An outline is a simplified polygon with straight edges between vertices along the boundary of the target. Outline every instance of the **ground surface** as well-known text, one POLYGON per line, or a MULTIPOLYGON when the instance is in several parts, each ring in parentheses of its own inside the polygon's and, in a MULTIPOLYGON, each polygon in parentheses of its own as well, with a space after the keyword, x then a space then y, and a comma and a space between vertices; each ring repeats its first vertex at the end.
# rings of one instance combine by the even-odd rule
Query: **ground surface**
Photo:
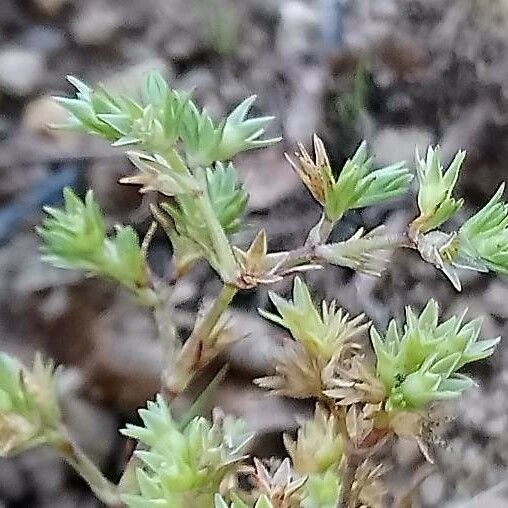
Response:
MULTIPOLYGON (((50 101, 50 94, 71 92, 63 77, 71 73, 93 83, 102 80, 114 87, 131 87, 147 69, 159 68, 177 88, 195 88, 195 96, 218 116, 244 97, 257 92, 259 112, 276 115, 272 131, 284 134, 284 141, 275 149, 246 156, 238 163, 252 197, 246 234, 237 241, 245 244, 263 224, 273 249, 299 246, 320 213, 283 160, 283 150, 293 150, 297 140, 308 143, 313 132, 323 135, 337 164, 353 151, 360 139, 367 138, 379 164, 413 158, 415 144, 424 149, 429 142, 440 142, 447 161, 459 147, 470 152, 459 188, 466 197, 465 215, 489 196, 506 176, 508 148, 508 53, 506 0, 486 0, 416 1, 397 0, 345 2, 342 23, 338 23, 326 1, 270 0, 225 1, 221 0, 124 0, 2 0, 0 15, 0 289, 0 347, 28 359, 37 347, 69 367, 65 375, 65 413, 72 429, 87 450, 114 479, 125 459, 125 446, 116 431, 157 390, 161 356, 151 319, 113 286, 41 265, 32 226, 40 221, 38 200, 54 200, 62 177, 79 188, 93 187, 111 222, 133 222, 141 233, 147 229, 147 208, 134 191, 118 187, 116 180, 130 170, 123 158, 103 144, 66 133, 47 131, 47 122, 62 122, 62 112, 50 101)), ((436 450, 436 467, 422 484, 416 502, 428 507, 460 503, 506 479, 508 463, 508 345, 502 344, 495 358, 473 371, 480 384, 458 403, 456 419, 443 425, 444 446, 436 450)), ((508 280, 473 275, 458 296, 440 274, 410 253, 395 253, 391 267, 379 281, 334 269, 308 277, 317 295, 336 299, 351 312, 364 311, 383 327, 390 316, 400 317, 406 303, 420 308, 430 296, 439 299, 446 314, 469 307, 471 316, 485 315, 483 334, 508 336, 508 280)), ((230 353, 234 370, 216 400, 226 409, 244 416, 265 438, 258 451, 269 454, 281 451, 280 430, 294 427, 294 415, 308 409, 265 397, 249 385, 251 378, 269 370, 279 332, 258 321, 254 309, 268 305, 264 290, 237 298, 232 316, 240 334, 250 335, 230 353)), ((0 463, 0 507, 55 507, 98 506, 86 489, 49 451, 40 450, 0 463)), ((192 324, 200 295, 212 299, 218 284, 213 274, 204 266, 198 268, 177 287, 178 322, 184 334, 192 324)), ((386 221, 396 231, 412 216, 411 199, 349 216, 334 234, 342 238, 362 223, 369 228, 386 221)), ((398 443, 391 458, 393 489, 403 489, 425 471, 422 458, 410 443, 398 443)), ((168 246, 161 236, 152 246, 155 266, 168 266, 168 246)), ((483 505, 508 506, 500 486, 483 505)), ((285 282, 274 289, 283 292, 289 289, 285 282)))

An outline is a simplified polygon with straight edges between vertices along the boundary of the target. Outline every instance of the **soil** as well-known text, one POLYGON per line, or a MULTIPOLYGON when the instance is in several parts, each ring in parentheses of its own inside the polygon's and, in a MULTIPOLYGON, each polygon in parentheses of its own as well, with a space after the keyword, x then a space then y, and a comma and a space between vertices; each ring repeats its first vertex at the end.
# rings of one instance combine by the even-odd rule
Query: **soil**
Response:
MULTIPOLYGON (((131 222, 142 235, 150 225, 147 203, 133 190, 117 185, 119 177, 130 172, 126 159, 105 144, 76 134, 48 129, 47 123, 61 123, 65 118, 50 96, 73 93, 63 77, 71 73, 90 83, 104 82, 115 89, 134 89, 145 71, 158 68, 176 89, 195 89, 195 98, 214 115, 221 116, 246 96, 257 93, 256 112, 276 116, 271 133, 282 133, 284 141, 270 150, 246 154, 237 163, 252 198, 245 228, 237 242, 245 246, 262 225, 266 229, 271 250, 300 246, 320 212, 283 158, 284 151, 293 151, 298 140, 308 145, 314 131, 326 139, 334 164, 340 165, 364 137, 380 165, 402 159, 413 160, 415 145, 424 150, 429 143, 439 143, 446 163, 460 147, 469 152, 458 190, 466 199, 463 218, 485 201, 505 178, 508 153, 508 4, 506 0, 343 0, 194 0, 1 0, 0 21, 0 348, 29 361, 37 348, 67 367, 62 375, 64 413, 75 436, 111 479, 117 479, 130 450, 116 429, 135 418, 135 410, 158 391, 161 353, 152 319, 113 284, 50 268, 40 261, 34 226, 40 222, 42 203, 56 203, 63 183, 95 190, 110 224, 131 222)), ((414 488, 413 507, 472 506, 474 495, 486 506, 507 507, 508 437, 508 346, 502 341, 495 357, 472 368, 477 383, 441 421, 442 445, 435 445, 435 466, 428 466, 413 443, 399 441, 385 461, 394 466, 388 480, 394 495, 414 488)), ((431 296, 437 299, 446 315, 468 308, 470 317, 484 316, 483 333, 486 337, 508 336, 508 279, 469 273, 459 295, 435 269, 410 252, 396 252, 389 268, 379 280, 333 267, 306 276, 317 297, 334 298, 351 313, 366 312, 376 325, 384 327, 390 317, 401 317, 405 304, 420 309, 431 296)), ((267 288, 237 296, 232 311, 233 328, 245 338, 228 353, 232 368, 223 387, 215 394, 215 403, 245 418, 259 433, 255 451, 265 455, 282 453, 281 431, 294 429, 296 416, 308 413, 312 406, 267 397, 251 385, 251 379, 269 371, 281 332, 258 319, 255 308, 268 306, 267 288)), ((0 462, 0 507, 91 507, 99 505, 82 482, 48 450, 41 449, 0 462)), ((175 288, 176 318, 182 336, 188 333, 200 304, 216 295, 218 279, 205 265, 199 265, 175 288)), ((332 235, 342 239, 362 225, 369 229, 383 223, 399 231, 415 212, 413 197, 348 215, 332 235)), ((154 267, 162 273, 170 263, 170 247, 162 235, 155 238, 150 254, 154 267)), ((291 282, 286 280, 271 289, 287 294, 291 282)))

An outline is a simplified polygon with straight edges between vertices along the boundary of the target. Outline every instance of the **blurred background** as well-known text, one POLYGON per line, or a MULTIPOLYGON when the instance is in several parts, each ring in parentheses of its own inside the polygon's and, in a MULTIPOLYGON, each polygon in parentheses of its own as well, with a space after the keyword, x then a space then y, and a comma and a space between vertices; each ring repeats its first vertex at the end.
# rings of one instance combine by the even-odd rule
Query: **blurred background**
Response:
MULTIPOLYGON (((308 146, 314 131, 323 136, 335 165, 341 164, 365 138, 379 166, 404 158, 412 164, 416 145, 422 152, 429 143, 440 143, 446 163, 460 147, 469 151, 458 189, 466 200, 462 218, 488 199, 501 181, 508 179, 508 0, 0 0, 0 348, 30 362, 36 348, 69 368, 62 374, 64 414, 75 437, 110 477, 116 480, 130 450, 117 431, 158 388, 161 356, 150 314, 137 308, 127 294, 107 282, 86 279, 82 274, 54 269, 40 262, 34 226, 40 222, 42 205, 59 203, 62 186, 71 185, 79 191, 93 187, 110 223, 133 223, 142 235, 150 224, 147 207, 134 189, 118 186, 117 179, 131 170, 122 153, 97 140, 47 127, 65 121, 66 115, 51 99, 52 95, 74 93, 64 79, 70 73, 93 85, 99 81, 116 90, 135 90, 146 70, 159 69, 176 89, 194 89, 196 98, 214 115, 221 116, 246 96, 256 93, 258 113, 276 115, 272 133, 282 134, 285 140, 275 147, 243 156, 237 163, 251 196, 247 227, 237 241, 245 245, 262 225, 267 229, 271 250, 300 246, 320 211, 282 157, 300 141, 308 146)), ((508 507, 508 496, 495 486, 508 476, 508 345, 503 341, 496 355, 473 370, 480 386, 468 392, 452 410, 453 418, 442 417, 443 444, 436 447, 436 465, 429 470, 414 444, 400 441, 386 461, 394 467, 388 479, 395 494, 422 480, 415 507, 461 506, 475 494, 491 489, 482 500, 484 506, 508 507)), ((365 311, 378 326, 385 326, 390 316, 400 317, 406 303, 420 309, 431 296, 438 299, 446 315, 469 308, 471 316, 485 315, 483 332, 486 337, 508 336, 508 280, 470 272, 460 296, 438 272, 410 252, 397 252, 381 280, 334 268, 307 276, 317 297, 335 298, 352 313, 365 311)), ((252 378, 271 371, 281 332, 259 320, 255 308, 268 306, 266 289, 237 296, 232 311, 232 327, 245 338, 228 354, 231 367, 225 383, 216 393, 214 403, 244 418, 260 433, 254 451, 266 456, 282 452, 281 431, 295 429, 295 416, 308 414, 313 407, 268 397, 251 385, 252 378)), ((0 463, 0 507, 93 507, 100 506, 80 480, 48 450, 40 449, 0 463)), ((176 319, 183 336, 191 329, 201 296, 210 299, 217 291, 217 278, 206 265, 199 265, 175 287, 176 319)), ((400 231, 415 212, 412 198, 400 201, 348 215, 333 236, 341 239, 363 224, 369 229, 383 222, 400 231)), ((166 267, 170 261, 169 244, 157 235, 150 252, 155 267, 166 267)), ((291 281, 284 281, 273 289, 287 294, 291 281)))

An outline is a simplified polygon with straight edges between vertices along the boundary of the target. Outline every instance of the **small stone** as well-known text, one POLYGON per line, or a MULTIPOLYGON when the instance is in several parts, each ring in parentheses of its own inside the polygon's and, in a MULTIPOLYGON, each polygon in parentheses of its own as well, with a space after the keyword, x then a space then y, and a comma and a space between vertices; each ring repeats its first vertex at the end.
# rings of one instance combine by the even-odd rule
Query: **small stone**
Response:
POLYGON ((57 16, 62 11, 64 7, 70 3, 70 0, 33 0, 34 7, 40 12, 45 15, 50 17, 57 16))
POLYGON ((505 415, 500 415, 494 418, 490 418, 486 421, 485 430, 486 432, 493 437, 498 437, 502 436, 508 427, 508 417, 505 415))
POLYGON ((434 474, 429 477, 422 483, 420 491, 426 505, 437 506, 441 499, 442 499, 445 492, 445 483, 442 475, 434 474))
POLYGON ((63 414, 69 428, 71 434, 95 464, 100 465, 104 465, 109 455, 114 444, 117 433, 117 428, 115 419, 112 413, 98 407, 83 399, 71 398, 63 402, 63 414))
POLYGON ((25 130, 30 133, 43 136, 53 141, 67 145, 76 143, 80 140, 80 135, 74 132, 67 130, 50 128, 53 125, 62 125, 67 123, 69 115, 67 111, 55 101, 52 97, 46 96, 42 96, 28 103, 24 111, 22 119, 22 125, 25 130))
POLYGON ((46 53, 51 53, 56 51, 65 45, 65 37, 63 32, 57 28, 46 25, 36 25, 29 28, 23 35, 20 41, 20 46, 29 49, 34 49, 46 53))
POLYGON ((26 495, 26 490, 25 481, 23 477, 22 470, 14 460, 3 460, 0 464, 0 498, 7 501, 14 502, 20 502, 24 495, 26 495))
POLYGON ((319 20, 319 15, 318 10, 309 5, 305 2, 297 1, 290 1, 283 4, 281 11, 281 20, 277 37, 277 48, 284 61, 293 60, 297 59, 311 50, 317 48, 320 39, 319 20))
POLYGON ((139 92, 140 85, 143 78, 149 71, 156 71, 160 73, 166 78, 171 78, 171 70, 165 60, 156 57, 142 59, 139 63, 125 67, 110 76, 106 79, 102 81, 107 89, 117 93, 121 93, 130 96, 136 96, 139 92))
POLYGON ((211 71, 205 67, 197 67, 178 77, 178 87, 184 90, 195 90, 195 94, 197 94, 197 101, 201 100, 215 90, 217 85, 214 77, 211 71))
POLYGON ((395 21, 396 16, 400 13, 399 7, 394 0, 386 0, 382 2, 377 2, 372 4, 372 11, 371 13, 374 19, 380 19, 386 21, 395 21))
POLYGON ((276 348, 277 340, 266 321, 262 320, 248 312, 234 310, 231 314, 230 320, 232 333, 236 336, 244 336, 245 338, 234 343, 227 352, 228 363, 253 376, 258 377, 272 373, 274 361, 274 357, 279 350, 276 348))
POLYGON ((252 210, 257 210, 268 209, 285 198, 287 198, 297 189, 302 187, 299 179, 281 155, 274 150, 263 150, 244 154, 238 160, 237 166, 246 183, 246 187, 250 195, 249 206, 252 210))
POLYGON ((176 61, 189 59, 193 55, 200 49, 200 42, 195 37, 191 37, 189 33, 182 31, 173 36, 164 44, 164 50, 168 57, 176 61))
POLYGON ((43 55, 38 51, 24 49, 12 46, 0 49, 0 88, 9 94, 19 97, 24 97, 32 93, 38 87, 45 70, 45 60, 43 55))
POLYGON ((428 145, 432 143, 434 139, 431 132, 417 127, 411 127, 399 128, 388 126, 380 129, 375 133, 370 144, 370 152, 374 155, 376 166, 388 165, 401 160, 411 163, 414 159, 416 147, 422 155, 426 152, 428 145))
POLYGON ((303 140, 308 140, 319 129, 322 118, 321 107, 323 88, 324 83, 323 74, 319 68, 315 67, 312 72, 304 73, 295 83, 295 89, 287 108, 287 114, 284 123, 285 138, 295 144, 303 140))
POLYGON ((105 44, 112 39, 122 24, 122 19, 119 11, 112 9, 109 4, 104 3, 100 1, 92 1, 84 4, 82 9, 76 15, 71 27, 72 35, 77 44, 85 46, 100 46, 105 44))
POLYGON ((64 461, 56 455, 53 450, 49 448, 42 447, 40 448, 35 448, 20 456, 20 460, 26 472, 29 472, 36 491, 41 497, 47 497, 62 491, 64 479, 64 461))
POLYGON ((421 456, 421 453, 418 446, 415 441, 407 439, 400 439, 395 442, 393 452, 399 465, 404 468, 408 468, 412 466, 417 463, 421 456))
POLYGON ((503 319, 508 318, 508 285, 500 280, 494 280, 489 286, 487 290, 484 294, 484 299, 487 307, 491 313, 503 319))

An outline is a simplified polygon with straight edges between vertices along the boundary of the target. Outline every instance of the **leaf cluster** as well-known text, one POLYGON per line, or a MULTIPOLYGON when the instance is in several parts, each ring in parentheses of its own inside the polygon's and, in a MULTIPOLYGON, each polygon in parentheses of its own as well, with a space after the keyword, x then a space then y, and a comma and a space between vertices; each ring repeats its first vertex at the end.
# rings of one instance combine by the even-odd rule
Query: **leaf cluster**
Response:
POLYGON ((454 158, 446 172, 441 163, 439 147, 434 148, 429 146, 425 159, 421 159, 417 151, 416 158, 416 165, 419 188, 417 201, 420 211, 420 217, 415 222, 419 231, 424 233, 436 228, 451 218, 460 208, 463 204, 463 200, 453 198, 452 193, 458 178, 460 169, 465 157, 465 151, 459 151, 454 158))
POLYGON ((254 96, 243 101, 223 120, 216 124, 205 109, 200 110, 192 100, 190 94, 171 89, 162 76, 156 72, 149 72, 141 84, 140 99, 134 99, 125 95, 112 93, 101 85, 93 89, 73 76, 68 77, 69 82, 77 89, 76 98, 56 97, 57 101, 71 113, 70 127, 79 130, 102 137, 112 142, 116 146, 133 146, 150 153, 165 154, 179 142, 183 143, 188 164, 192 167, 207 166, 216 161, 227 161, 239 152, 267 146, 277 142, 280 138, 262 139, 266 128, 273 117, 246 118, 254 102, 254 96))
POLYGON ((481 319, 475 319, 467 323, 463 323, 464 316, 454 316, 443 322, 439 321, 438 304, 431 299, 418 317, 410 307, 406 307, 406 321, 401 331, 395 321, 391 321, 385 335, 381 336, 375 328, 371 328, 371 338, 376 356, 376 373, 385 386, 388 397, 386 404, 387 408, 408 408, 415 409, 422 408, 430 402, 457 397, 474 383, 469 377, 458 372, 466 364, 489 357, 493 352, 500 339, 478 340, 481 326, 481 319))
POLYGON ((58 427, 60 420, 60 414, 56 396, 54 364, 50 362, 44 363, 40 355, 36 355, 32 369, 27 369, 14 358, 4 353, 0 353, 0 456, 18 453, 32 447, 43 444, 49 440, 58 427))
POLYGON ((136 294, 148 286, 148 269, 140 245, 138 235, 131 226, 116 226, 114 235, 107 236, 103 215, 90 190, 83 201, 68 187, 64 191, 64 209, 45 207, 47 215, 38 232, 44 243, 42 247, 43 259, 58 267, 84 270, 94 275, 99 275, 111 278, 126 286, 136 294))
POLYGON ((136 456, 143 462, 143 467, 137 468, 137 481, 140 493, 125 495, 123 499, 127 506, 133 508, 166 506, 185 507, 190 501, 193 506, 207 508, 213 505, 213 499, 223 480, 234 471, 238 463, 243 457, 243 451, 252 437, 245 429, 242 423, 232 418, 216 414, 215 421, 211 425, 205 418, 196 417, 183 427, 174 420, 164 399, 159 395, 154 402, 148 402, 147 408, 139 411, 143 426, 129 424, 121 432, 145 445, 147 449, 135 451, 136 456))
POLYGON ((322 141, 314 135, 315 161, 309 154, 303 146, 299 145, 300 153, 296 153, 297 163, 287 156, 288 160, 316 200, 322 205, 326 218, 332 223, 338 221, 346 211, 373 205, 393 198, 400 197, 407 189, 412 177, 405 164, 401 162, 379 169, 373 169, 373 159, 368 156, 366 142, 362 142, 351 159, 347 160, 336 178, 332 169, 322 141))
POLYGON ((323 300, 320 311, 314 304, 308 288, 300 278, 296 277, 294 283, 292 300, 286 300, 275 293, 270 292, 270 298, 281 316, 260 310, 262 316, 288 329, 295 340, 302 345, 312 357, 322 359, 326 362, 339 355, 345 343, 366 330, 368 323, 364 323, 364 314, 352 318, 340 308, 337 308, 335 300, 329 304, 323 300))

